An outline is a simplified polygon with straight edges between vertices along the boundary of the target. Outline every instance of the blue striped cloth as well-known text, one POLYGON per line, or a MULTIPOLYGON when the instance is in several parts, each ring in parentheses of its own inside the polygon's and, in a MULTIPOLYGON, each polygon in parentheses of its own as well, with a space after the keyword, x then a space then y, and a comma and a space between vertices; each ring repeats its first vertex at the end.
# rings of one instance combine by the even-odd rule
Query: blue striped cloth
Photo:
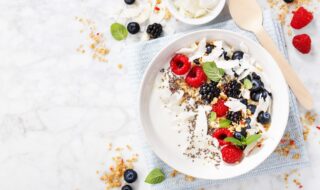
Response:
MULTIPOLYGON (((299 112, 296 101, 291 92, 290 95, 290 111, 288 123, 286 131, 295 141, 297 148, 292 150, 288 156, 284 156, 274 153, 266 159, 263 163, 253 170, 246 174, 235 178, 223 180, 204 180, 198 179, 192 182, 186 182, 184 175, 179 175, 173 178, 169 176, 163 183, 151 186, 155 189, 181 189, 185 190, 190 189, 198 189, 225 182, 232 180, 242 180, 254 176, 266 174, 282 172, 292 168, 299 168, 304 167, 309 164, 309 161, 304 144, 302 126, 299 119, 299 112), (300 159, 295 159, 291 158, 296 154, 300 154, 300 159)), ((126 48, 122 54, 127 56, 121 59, 128 60, 129 65, 128 66, 128 80, 131 81, 131 87, 136 95, 139 87, 144 70, 156 53, 163 47, 175 38, 183 34, 176 34, 176 35, 164 37, 159 39, 140 43, 126 48)), ((266 11, 264 14, 264 26, 266 30, 277 44, 280 50, 287 56, 285 40, 281 26, 275 21, 273 20, 270 12, 266 11)), ((142 147, 144 152, 144 156, 147 162, 147 166, 150 170, 156 167, 160 168, 168 175, 173 169, 168 166, 155 155, 144 140, 144 134, 140 126, 136 126, 141 130, 142 147)), ((201 29, 214 28, 231 30, 246 36, 252 39, 257 40, 252 34, 237 27, 232 20, 230 20, 220 23, 203 27, 196 29, 201 29)))

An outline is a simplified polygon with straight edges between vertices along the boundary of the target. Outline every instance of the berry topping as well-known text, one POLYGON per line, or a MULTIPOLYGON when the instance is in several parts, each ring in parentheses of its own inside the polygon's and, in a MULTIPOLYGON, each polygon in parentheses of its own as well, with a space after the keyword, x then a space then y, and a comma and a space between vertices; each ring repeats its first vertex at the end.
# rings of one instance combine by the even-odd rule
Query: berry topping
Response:
POLYGON ((210 54, 214 48, 215 46, 211 44, 207 44, 206 47, 206 54, 210 54))
POLYGON ((257 119, 258 122, 262 124, 269 124, 271 121, 271 115, 267 112, 263 112, 263 111, 259 113, 257 119))
POLYGON ((133 4, 135 1, 136 0, 124 0, 125 3, 129 5, 133 4))
POLYGON ((207 83, 202 85, 200 88, 199 92, 201 96, 201 99, 207 104, 211 103, 211 102, 215 97, 219 97, 221 91, 220 90, 217 86, 217 83, 212 81, 211 83, 207 83))
POLYGON ((221 151, 222 154, 222 158, 224 162, 231 164, 241 161, 242 157, 243 157, 243 153, 241 149, 233 145, 228 145, 224 147, 223 147, 221 151))
POLYGON ((233 136, 232 132, 225 128, 220 128, 216 130, 215 130, 212 136, 218 140, 220 146, 222 146, 228 144, 230 143, 224 141, 225 138, 228 137, 233 137, 233 136))
POLYGON ((284 0, 285 3, 291 3, 295 0, 284 0))
POLYGON ((260 80, 254 79, 250 82, 252 83, 252 88, 249 90, 256 92, 256 91, 260 91, 263 87, 264 85, 262 81, 260 80))
POLYGON ((247 106, 247 109, 249 109, 252 115, 253 114, 254 114, 256 109, 256 105, 253 105, 251 104, 247 106))
POLYGON ((242 119, 242 115, 241 111, 235 112, 230 111, 229 113, 228 111, 227 118, 228 119, 236 123, 237 123, 242 119))
POLYGON ((138 176, 136 172, 137 171, 135 171, 132 169, 127 169, 124 173, 124 180, 128 183, 132 183, 136 181, 138 176))
POLYGON ((261 96, 262 96, 262 92, 261 91, 253 92, 254 91, 250 92, 250 98, 254 101, 258 102, 261 96))
POLYGON ((132 187, 130 185, 126 185, 122 187, 121 190, 132 190, 132 187))
POLYGON ((244 138, 242 134, 240 134, 242 133, 237 131, 235 132, 234 133, 234 137, 240 140, 244 138))
POLYGON ((221 99, 220 99, 216 102, 218 103, 213 104, 212 109, 212 111, 216 113, 217 117, 221 117, 225 116, 229 109, 228 108, 224 103, 225 103, 225 101, 221 99))
POLYGON ((198 59, 194 59, 193 62, 194 64, 199 65, 200 65, 199 57, 198 59))
POLYGON ((148 33, 151 39, 155 39, 161 36, 162 32, 162 25, 157 23, 153 23, 155 24, 148 25, 147 29, 147 33, 148 33))
POLYGON ((129 24, 128 22, 127 29, 130 34, 135 34, 139 32, 140 30, 140 25, 136 22, 130 22, 129 24))
POLYGON ((225 94, 229 97, 238 98, 240 94, 241 90, 240 92, 241 84, 236 81, 237 80, 233 80, 231 81, 224 86, 224 90, 225 94))
POLYGON ((241 98, 240 101, 242 104, 247 105, 248 105, 248 100, 243 98, 241 98))
POLYGON ((301 7, 292 13, 294 14, 291 21, 291 26, 295 29, 300 29, 304 27, 309 24, 312 20, 313 18, 313 14, 307 10, 303 7, 301 7))
POLYGON ((254 72, 251 74, 252 78, 252 79, 261 80, 261 77, 254 72))
POLYGON ((306 54, 310 52, 311 48, 311 39, 309 35, 305 34, 300 34, 302 35, 298 35, 294 36, 293 40, 292 41, 294 47, 300 52, 304 54, 306 54))
POLYGON ((189 86, 197 88, 199 87, 206 82, 207 78, 207 77, 202 68, 203 67, 198 66, 194 66, 187 75, 185 79, 186 82, 189 86))
POLYGON ((178 75, 183 75, 187 73, 190 69, 191 67, 191 63, 189 61, 188 57, 184 55, 180 54, 176 54, 172 59, 171 58, 170 65, 172 72, 178 75))
POLYGON ((223 55, 225 61, 226 59, 226 61, 230 60, 230 57, 229 57, 227 52, 225 51, 224 50, 221 56, 223 55))
POLYGON ((232 60, 237 60, 235 59, 241 60, 243 58, 244 52, 240 51, 235 51, 232 56, 232 60))

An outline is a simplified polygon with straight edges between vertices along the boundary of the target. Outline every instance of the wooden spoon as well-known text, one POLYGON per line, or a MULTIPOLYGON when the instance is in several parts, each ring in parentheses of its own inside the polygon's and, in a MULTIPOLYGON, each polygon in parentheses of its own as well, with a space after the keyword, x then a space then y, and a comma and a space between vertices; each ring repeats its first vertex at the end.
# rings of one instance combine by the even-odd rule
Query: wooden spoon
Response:
POLYGON ((299 101, 304 108, 308 109, 312 109, 313 105, 313 101, 311 95, 288 62, 285 57, 281 53, 271 38, 265 30, 262 25, 263 21, 263 14, 261 9, 258 3, 254 0, 229 0, 229 8, 231 15, 238 26, 255 34, 262 45, 271 54, 278 64, 288 84, 299 101))

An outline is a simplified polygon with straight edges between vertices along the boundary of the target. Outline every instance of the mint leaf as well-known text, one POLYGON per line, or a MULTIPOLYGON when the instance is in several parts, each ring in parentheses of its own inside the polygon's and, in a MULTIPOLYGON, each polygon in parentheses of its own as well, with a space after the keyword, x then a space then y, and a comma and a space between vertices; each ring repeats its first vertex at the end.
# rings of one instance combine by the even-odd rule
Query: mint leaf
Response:
POLYGON ((146 183, 152 184, 156 184, 160 183, 165 180, 165 176, 163 172, 160 170, 162 169, 156 168, 152 170, 147 176, 145 180, 146 183))
POLYGON ((209 121, 212 122, 216 120, 216 113, 215 112, 211 112, 209 117, 209 121))
POLYGON ((119 41, 120 41, 126 38, 128 34, 128 32, 125 26, 119 23, 113 23, 110 28, 111 33, 113 37, 113 38, 119 41))
POLYGON ((241 141, 233 137, 228 137, 223 140, 226 142, 230 142, 235 145, 240 146, 244 145, 243 144, 241 141))
POLYGON ((208 78, 213 81, 217 82, 221 79, 224 74, 224 70, 220 68, 217 67, 215 63, 216 62, 205 62, 203 65, 203 69, 208 78))
POLYGON ((221 119, 219 122, 219 127, 222 128, 227 128, 231 123, 231 121, 227 119, 221 119))
POLYGON ((245 139, 245 143, 248 145, 258 140, 261 136, 261 134, 256 134, 249 136, 245 139))
POLYGON ((252 84, 250 80, 249 79, 245 79, 243 85, 244 83, 244 88, 247 89, 251 89, 252 88, 252 84))

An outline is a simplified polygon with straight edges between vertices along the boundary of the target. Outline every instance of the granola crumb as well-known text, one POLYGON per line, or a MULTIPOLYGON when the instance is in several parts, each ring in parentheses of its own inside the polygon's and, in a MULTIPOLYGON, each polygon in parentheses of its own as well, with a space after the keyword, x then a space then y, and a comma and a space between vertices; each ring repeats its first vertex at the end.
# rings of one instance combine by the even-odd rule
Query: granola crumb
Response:
POLYGON ((191 182, 195 180, 195 178, 191 176, 187 175, 185 175, 185 181, 191 182))
POLYGON ((174 176, 175 178, 177 174, 178 174, 180 173, 176 170, 173 170, 170 174, 170 176, 174 178, 174 176))
POLYGON ((122 64, 118 64, 117 66, 119 70, 120 68, 120 71, 123 67, 123 65, 122 64))

